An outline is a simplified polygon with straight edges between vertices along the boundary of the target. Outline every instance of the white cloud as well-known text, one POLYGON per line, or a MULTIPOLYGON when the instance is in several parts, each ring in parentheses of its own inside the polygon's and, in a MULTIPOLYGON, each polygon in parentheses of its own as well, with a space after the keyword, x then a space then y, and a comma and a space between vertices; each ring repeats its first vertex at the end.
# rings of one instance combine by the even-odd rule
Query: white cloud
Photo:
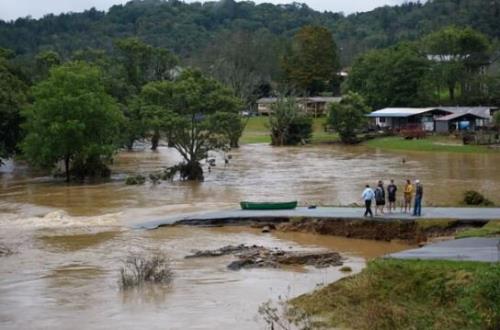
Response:
MULTIPOLYGON (((94 7, 100 10, 106 10, 114 4, 122 4, 127 2, 127 0, 0 0, 0 19, 9 20, 30 15, 36 19, 50 13, 58 14, 64 12, 80 12, 94 7)), ((312 8, 319 10, 328 10, 338 12, 350 13, 360 11, 367 11, 383 5, 395 5, 404 2, 404 0, 304 0, 296 2, 303 2, 307 4, 312 8)), ((278 4, 289 3, 293 0, 256 0, 257 3, 268 2, 278 4)), ((190 0, 186 2, 194 2, 190 0)))

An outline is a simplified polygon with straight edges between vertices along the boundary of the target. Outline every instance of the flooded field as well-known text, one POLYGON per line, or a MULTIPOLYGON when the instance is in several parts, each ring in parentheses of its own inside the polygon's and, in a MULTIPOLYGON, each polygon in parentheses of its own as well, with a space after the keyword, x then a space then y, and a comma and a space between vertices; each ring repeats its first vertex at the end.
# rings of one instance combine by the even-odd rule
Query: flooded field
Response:
POLYGON ((147 150, 119 154, 113 166, 114 176, 109 182, 79 185, 67 185, 19 164, 9 163, 0 169, 0 244, 9 247, 15 254, 0 258, 0 329, 45 329, 49 328, 94 329, 118 328, 125 329, 234 329, 258 329, 264 326, 257 313, 258 306, 270 299, 293 297, 344 276, 338 268, 262 269, 228 271, 225 266, 232 260, 231 256, 212 259, 183 259, 194 249, 214 249, 231 244, 251 244, 295 250, 329 249, 341 252, 346 258, 345 264, 359 272, 367 259, 408 248, 404 244, 356 240, 296 233, 261 234, 258 230, 243 228, 164 228, 153 231, 131 230, 130 225, 171 215, 237 206, 239 200, 299 200, 301 204, 344 205, 359 202, 359 196, 364 184, 394 178, 398 184, 405 178, 420 179, 425 186, 425 203, 435 205, 458 204, 465 189, 474 189, 482 192, 495 202, 500 204, 500 155, 425 154, 383 153, 358 147, 352 148, 329 146, 278 149, 263 145, 248 145, 233 153, 231 163, 225 167, 220 154, 216 166, 202 183, 165 182, 158 185, 126 186, 122 180, 129 174, 139 172, 154 172, 179 161, 178 156, 171 150, 162 147, 158 153, 147 150), (173 285, 126 292, 119 291, 119 269, 130 252, 154 253, 158 251, 165 253, 171 261, 174 274, 173 285))

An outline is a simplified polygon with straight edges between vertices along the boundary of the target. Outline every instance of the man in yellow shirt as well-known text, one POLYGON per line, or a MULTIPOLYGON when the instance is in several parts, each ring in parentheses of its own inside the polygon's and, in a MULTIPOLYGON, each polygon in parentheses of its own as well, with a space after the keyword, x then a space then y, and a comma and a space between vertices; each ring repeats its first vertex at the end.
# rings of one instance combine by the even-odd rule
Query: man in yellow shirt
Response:
POLYGON ((413 193, 414 188, 413 187, 410 180, 408 179, 406 184, 404 188, 404 212, 406 213, 411 212, 411 204, 413 193))

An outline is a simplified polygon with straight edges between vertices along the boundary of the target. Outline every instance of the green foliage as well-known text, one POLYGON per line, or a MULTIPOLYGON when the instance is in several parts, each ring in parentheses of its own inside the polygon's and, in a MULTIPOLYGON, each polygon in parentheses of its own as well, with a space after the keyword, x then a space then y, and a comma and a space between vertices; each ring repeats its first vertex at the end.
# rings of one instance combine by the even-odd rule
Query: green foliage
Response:
POLYGON ((500 111, 498 111, 494 114, 493 119, 493 124, 494 124, 496 128, 500 130, 500 111))
POLYGON ((228 139, 230 148, 239 148, 239 141, 242 135, 246 125, 247 119, 242 118, 238 113, 219 112, 210 117, 211 123, 211 127, 213 127, 214 131, 221 135, 225 136, 228 139))
POLYGON ((2 163, 1 158, 8 158, 17 152, 17 145, 21 137, 21 128, 20 130, 21 118, 20 112, 27 102, 27 85, 18 77, 7 59, 9 53, 3 49, 0 55, 0 166, 2 163))
POLYGON ((130 176, 126 178, 125 184, 128 185, 142 185, 145 183, 146 179, 147 178, 142 175, 133 175, 135 176, 130 176))
POLYGON ((297 102, 294 98, 280 98, 272 106, 272 113, 269 117, 269 123, 271 131, 271 144, 275 146, 294 145, 301 143, 309 143, 312 135, 312 118, 303 115, 297 102))
POLYGON ((357 137, 357 132, 367 124, 367 119, 366 115, 372 110, 365 104, 363 97, 355 93, 350 92, 346 95, 345 95, 340 103, 333 103, 331 106, 327 121, 328 125, 338 132, 343 143, 354 143, 358 142, 357 137))
POLYGON ((491 45, 486 36, 479 32, 469 27, 461 28, 450 26, 426 36, 423 41, 424 48, 428 54, 434 57, 433 62, 433 69, 436 74, 438 91, 441 84, 448 88, 449 96, 452 102, 455 98, 455 92, 458 84, 460 84, 462 95, 462 99, 466 99, 473 89, 480 90, 482 86, 472 86, 473 78, 478 75, 481 67, 489 64, 490 50, 491 45))
POLYGON ((332 90, 326 87, 333 85, 339 66, 339 59, 337 47, 333 39, 332 33, 326 27, 312 26, 305 26, 299 30, 295 36, 290 53, 284 57, 282 65, 284 69, 287 81, 293 89, 308 95, 316 95, 321 92, 332 90))
POLYGON ((101 73, 97 68, 81 62, 70 62, 51 70, 48 79, 39 83, 33 87, 34 104, 23 111, 26 121, 24 128, 27 134, 22 144, 22 148, 27 159, 33 164, 50 169, 61 160, 64 161, 67 182, 70 178, 70 166, 74 165, 75 175, 81 178, 92 173, 96 166, 101 167, 105 161, 110 159, 117 146, 122 120, 122 116, 114 99, 105 92, 101 79, 101 73))
POLYGON ((88 48, 105 48, 109 51, 113 40, 117 38, 139 36, 150 44, 169 49, 181 57, 190 57, 214 41, 214 35, 223 30, 230 31, 242 30, 251 31, 265 30, 277 36, 290 36, 303 26, 309 25, 327 26, 333 33, 334 37, 342 51, 343 63, 348 66, 353 58, 369 49, 387 47, 405 40, 416 40, 425 35, 447 25, 452 21, 464 26, 468 25, 491 37, 499 36, 498 16, 500 5, 497 1, 485 0, 445 0, 421 2, 406 2, 400 6, 382 7, 370 12, 345 16, 339 13, 318 12, 298 3, 286 5, 257 4, 247 1, 240 2, 228 1, 223 2, 187 3, 176 1, 148 0, 150 1, 132 1, 126 4, 113 6, 107 13, 93 9, 80 13, 68 13, 61 15, 49 15, 39 20, 22 18, 12 22, 0 24, 0 46, 12 49, 19 53, 31 55, 49 47, 66 57, 76 50, 88 48))
POLYGON ((376 109, 394 106, 423 106, 429 101, 431 93, 429 89, 428 79, 428 75, 430 64, 426 57, 417 51, 417 49, 414 45, 402 44, 392 48, 380 50, 372 50, 361 56, 355 61, 349 76, 346 82, 345 89, 351 91, 361 94, 365 99, 368 105, 376 109))
POLYGON ((185 179, 192 180, 203 180, 203 174, 199 162, 206 157, 209 150, 227 147, 229 136, 220 133, 222 128, 239 127, 240 119, 237 114, 240 103, 238 99, 234 97, 232 91, 224 87, 214 80, 203 76, 199 71, 185 70, 175 81, 154 82, 147 84, 143 89, 141 96, 144 105, 148 106, 146 116, 150 122, 157 122, 162 131, 166 134, 173 147, 177 149, 186 162, 182 172, 185 179), (214 118, 225 119, 221 125, 213 125, 214 118))
POLYGON ((61 64, 62 62, 60 56, 57 52, 53 51, 44 51, 36 55, 35 60, 35 64, 36 68, 35 70, 36 80, 38 81, 46 79, 48 77, 50 69, 61 64))
POLYGON ((479 237, 489 237, 500 236, 500 220, 492 220, 480 228, 473 228, 469 229, 459 232, 456 236, 456 238, 479 237))
POLYGON ((464 201, 463 199, 464 204, 468 205, 481 206, 490 206, 494 205, 493 202, 492 202, 480 193, 476 191, 471 190, 464 192, 464 201))
POLYGON ((497 329, 500 324, 500 265, 487 263, 440 261, 407 261, 382 259, 370 262, 362 273, 332 284, 309 295, 302 296, 292 301, 293 305, 305 311, 312 318, 321 317, 325 326, 332 327, 348 326, 357 329, 497 329))

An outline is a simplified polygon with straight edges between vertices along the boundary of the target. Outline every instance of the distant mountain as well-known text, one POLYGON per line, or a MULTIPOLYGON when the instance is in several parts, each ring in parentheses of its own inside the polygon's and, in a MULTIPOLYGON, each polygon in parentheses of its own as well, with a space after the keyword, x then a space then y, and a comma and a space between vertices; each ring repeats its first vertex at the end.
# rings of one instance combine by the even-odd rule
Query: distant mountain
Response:
POLYGON ((314 11, 305 5, 297 4, 284 5, 258 4, 249 1, 237 2, 233 0, 223 0, 218 2, 194 3, 189 4, 176 0, 135 0, 123 5, 113 6, 107 13, 93 9, 80 13, 49 15, 37 20, 26 18, 21 18, 11 22, 0 21, 0 47, 13 49, 18 54, 33 55, 41 50, 52 49, 66 57, 77 49, 94 48, 111 49, 113 39, 128 36, 137 36, 150 44, 169 48, 182 58, 188 58, 213 41, 217 33, 227 30, 246 30, 253 31, 266 30, 275 35, 290 38, 302 25, 313 24, 323 25, 331 29, 342 52, 342 60, 344 64, 349 64, 355 56, 371 48, 382 48, 404 40, 413 40, 425 34, 447 25, 471 26, 497 40, 500 35, 500 0, 432 0, 425 3, 408 3, 393 7, 385 6, 369 12, 346 16, 336 13, 314 11))

